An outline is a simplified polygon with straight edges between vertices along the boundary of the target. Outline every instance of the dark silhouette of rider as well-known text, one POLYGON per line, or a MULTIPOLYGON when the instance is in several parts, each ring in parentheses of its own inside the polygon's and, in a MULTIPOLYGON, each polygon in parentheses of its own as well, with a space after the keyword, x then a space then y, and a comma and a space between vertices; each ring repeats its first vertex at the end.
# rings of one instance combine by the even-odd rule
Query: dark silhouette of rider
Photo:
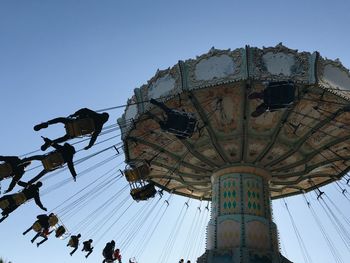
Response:
POLYGON ((87 240, 89 241, 84 241, 83 243, 83 247, 82 251, 84 251, 88 252, 85 256, 87 259, 88 257, 93 251, 92 242, 94 241, 91 239, 87 240))
POLYGON ((25 173, 25 168, 31 163, 29 162, 23 162, 19 157, 15 156, 0 156, 0 161, 2 161, 11 166, 11 171, 10 173, 5 175, 6 174, 1 175, 0 173, 0 181, 6 178, 11 177, 12 177, 12 180, 8 188, 5 192, 6 193, 12 191, 15 186, 25 173))
POLYGON ((79 244, 79 239, 81 236, 81 234, 76 235, 78 236, 73 235, 71 236, 69 241, 67 245, 68 246, 75 248, 70 252, 71 257, 74 253, 75 253, 78 248, 79 244))
MULTIPOLYGON (((38 131, 41 129, 46 128, 50 125, 59 123, 63 123, 67 129, 67 125, 83 119, 92 119, 94 126, 94 128, 91 134, 91 138, 89 144, 84 149, 86 150, 92 147, 96 140, 98 136, 101 132, 104 124, 108 121, 109 117, 109 113, 101 113, 101 114, 87 108, 82 108, 73 114, 66 117, 59 117, 40 124, 34 126, 34 131, 38 131)), ((77 136, 72 135, 67 132, 65 135, 52 141, 54 143, 59 143, 64 142, 77 136)), ((44 151, 51 145, 46 141, 45 144, 40 148, 44 151)))
POLYGON ((179 139, 185 139, 191 137, 195 129, 196 122, 197 122, 194 116, 183 111, 181 112, 177 110, 169 108, 162 102, 160 102, 154 99, 150 99, 150 103, 158 107, 163 110, 166 115, 166 120, 159 120, 158 122, 162 130, 172 133, 179 139))
POLYGON ((75 152, 76 152, 74 147, 67 143, 66 142, 63 146, 53 142, 47 138, 44 138, 45 142, 49 142, 52 147, 56 149, 56 150, 47 154, 43 155, 37 155, 29 157, 24 159, 26 161, 38 160, 43 161, 51 156, 55 154, 60 154, 63 160, 63 162, 58 164, 59 165, 51 167, 48 169, 43 169, 39 174, 29 181, 29 183, 33 183, 40 179, 42 177, 47 173, 56 169, 62 165, 66 163, 69 169, 74 180, 75 182, 76 180, 76 176, 77 176, 76 172, 74 168, 73 159, 75 152))
POLYGON ((0 207, 3 211, 2 212, 2 216, 3 216, 0 220, 1 223, 5 218, 7 218, 9 214, 15 210, 21 205, 27 201, 33 198, 35 202, 42 210, 47 211, 47 210, 42 204, 40 198, 39 189, 42 185, 41 181, 36 183, 37 184, 32 184, 26 183, 19 181, 17 184, 25 188, 19 193, 7 195, 5 195, 0 198, 0 207))
POLYGON ((115 242, 113 239, 112 241, 107 243, 104 248, 102 253, 104 258, 103 263, 107 262, 111 262, 115 259, 113 258, 114 254, 115 242))
POLYGON ((46 237, 54 231, 49 231, 50 227, 52 227, 57 224, 58 220, 57 216, 53 213, 48 214, 50 215, 42 214, 37 216, 37 219, 32 226, 22 233, 25 235, 33 229, 38 233, 33 237, 34 238, 30 241, 33 243, 39 236, 43 237, 43 240, 37 243, 37 246, 39 246, 43 243, 49 239, 46 237))

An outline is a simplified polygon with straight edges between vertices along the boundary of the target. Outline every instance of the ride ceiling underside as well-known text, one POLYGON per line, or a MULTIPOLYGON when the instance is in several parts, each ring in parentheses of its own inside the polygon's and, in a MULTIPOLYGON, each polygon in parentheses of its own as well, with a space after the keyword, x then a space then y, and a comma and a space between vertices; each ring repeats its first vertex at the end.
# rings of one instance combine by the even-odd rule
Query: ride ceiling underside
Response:
POLYGON ((233 50, 221 50, 211 49, 208 53, 186 61, 181 61, 172 68, 158 72, 147 84, 135 90, 135 94, 129 101, 125 113, 118 121, 121 127, 125 150, 126 162, 151 160, 151 173, 146 179, 153 181, 159 187, 178 194, 211 201, 211 176, 215 171, 227 166, 249 166, 263 168, 271 173, 270 192, 273 199, 301 193, 337 180, 348 172, 350 159, 350 109, 349 105, 350 93, 343 90, 350 90, 350 74, 339 62, 322 58, 317 52, 311 53, 292 50, 280 44, 275 47, 261 49, 249 47, 233 50), (267 112, 255 118, 250 115, 262 101, 247 99, 250 93, 264 90, 267 81, 289 80, 294 82, 296 87, 296 99, 293 105, 285 109, 273 112, 267 112), (162 111, 147 102, 152 98, 165 102, 168 107, 194 113, 198 120, 198 129, 191 138, 181 140, 172 135, 161 130, 156 120, 164 118, 162 111))

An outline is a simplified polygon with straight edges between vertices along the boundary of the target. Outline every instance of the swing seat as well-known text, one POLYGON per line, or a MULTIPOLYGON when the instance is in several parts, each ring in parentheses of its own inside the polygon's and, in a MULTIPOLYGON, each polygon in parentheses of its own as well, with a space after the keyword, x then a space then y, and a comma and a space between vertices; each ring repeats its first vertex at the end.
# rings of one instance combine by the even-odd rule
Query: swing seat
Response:
POLYGON ((72 247, 76 247, 78 245, 77 242, 72 239, 70 239, 68 243, 69 246, 72 247))
POLYGON ((293 82, 289 81, 280 81, 278 82, 270 82, 264 92, 264 102, 267 106, 270 111, 287 108, 289 106, 294 103, 295 97, 295 86, 293 82))
POLYGON ((57 216, 53 216, 49 217, 49 224, 52 228, 54 226, 58 223, 58 219, 57 216))
POLYGON ((146 164, 144 164, 138 167, 126 169, 124 172, 126 179, 129 182, 135 182, 140 180, 148 176, 150 172, 150 169, 148 165, 146 164))
POLYGON ((5 163, 0 164, 0 180, 10 177, 11 177, 11 175, 13 171, 12 166, 9 164, 5 162, 5 163))
POLYGON ((193 135, 197 121, 194 115, 194 114, 176 110, 172 110, 172 111, 168 116, 165 126, 167 132, 174 134, 179 137, 182 138, 189 138, 193 135))
POLYGON ((67 134, 71 137, 77 137, 87 135, 91 135, 95 130, 95 124, 92 118, 85 118, 84 119, 80 119, 74 120, 73 121, 66 124, 65 126, 67 134))
POLYGON ((56 229, 55 234, 56 238, 58 238, 62 236, 66 233, 66 230, 64 226, 60 226, 56 229))
POLYGON ((0 201, 0 207, 3 211, 4 210, 9 207, 9 201, 7 200, 2 200, 4 201, 0 201))
POLYGON ((41 232, 42 227, 40 223, 38 222, 40 221, 36 221, 32 226, 32 229, 36 232, 38 233, 41 232))
POLYGON ((149 184, 139 188, 132 189, 130 193, 132 197, 135 201, 142 201, 147 200, 150 198, 154 197, 157 191, 156 190, 153 183, 149 183, 149 184))
POLYGON ((42 164, 43 164, 45 170, 50 171, 54 170, 58 168, 63 165, 64 165, 65 162, 61 153, 57 152, 53 152, 44 157, 46 158, 42 160, 42 164))
POLYGON ((17 206, 21 205, 26 202, 27 199, 24 193, 16 193, 18 194, 14 194, 13 197, 12 197, 16 205, 19 205, 17 206))

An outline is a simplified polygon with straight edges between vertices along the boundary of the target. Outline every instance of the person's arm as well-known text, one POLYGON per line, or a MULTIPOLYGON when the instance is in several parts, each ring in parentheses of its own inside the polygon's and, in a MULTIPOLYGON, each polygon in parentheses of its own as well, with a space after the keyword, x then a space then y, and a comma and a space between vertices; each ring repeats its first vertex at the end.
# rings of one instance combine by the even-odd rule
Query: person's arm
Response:
POLYGON ((47 143, 51 146, 57 150, 60 150, 58 149, 62 148, 62 146, 54 142, 48 138, 44 137, 42 137, 45 142, 46 143, 47 143))
POLYGON ((28 185, 28 183, 22 181, 18 181, 17 184, 22 187, 27 187, 28 185))
POLYGON ((103 126, 99 127, 94 131, 92 135, 89 143, 88 146, 87 146, 83 149, 87 150, 93 146, 96 141, 96 140, 98 136, 101 132, 102 131, 102 127, 103 126))
POLYGON ((167 107, 164 103, 160 102, 156 101, 158 100, 152 99, 151 98, 150 103, 155 105, 162 109, 166 114, 167 112, 167 114, 171 112, 171 109, 167 107))
POLYGON ((76 176, 77 176, 76 172, 74 168, 74 165, 72 160, 68 160, 70 161, 67 161, 67 165, 70 171, 72 176, 73 176, 74 181, 76 181, 76 176))
POLYGON ((38 192, 34 197, 34 200, 38 207, 40 207, 42 210, 47 211, 47 209, 45 208, 41 202, 40 197, 38 192))
POLYGON ((1 156, 0 154, 0 161, 5 162, 18 162, 21 160, 16 156, 1 156))

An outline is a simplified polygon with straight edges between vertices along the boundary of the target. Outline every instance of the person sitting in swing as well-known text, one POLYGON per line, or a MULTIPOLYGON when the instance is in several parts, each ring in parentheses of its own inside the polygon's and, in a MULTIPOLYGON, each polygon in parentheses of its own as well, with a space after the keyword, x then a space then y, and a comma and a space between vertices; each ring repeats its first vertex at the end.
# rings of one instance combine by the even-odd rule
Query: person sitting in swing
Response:
POLYGON ((88 257, 93 251, 92 242, 94 241, 91 239, 87 240, 89 241, 84 241, 83 244, 83 249, 80 251, 84 251, 88 252, 85 256, 87 259, 88 257))
POLYGON ((268 111, 273 112, 282 109, 286 108, 291 105, 294 101, 295 97, 295 87, 293 82, 289 81, 280 81, 276 82, 270 82, 264 90, 260 92, 253 92, 247 97, 251 100, 255 99, 264 100, 251 114, 252 117, 257 117, 268 111))
POLYGON ((183 139, 189 138, 193 135, 197 121, 194 115, 190 113, 182 112, 177 110, 168 108, 165 104, 154 99, 151 99, 150 102, 158 107, 164 111, 167 116, 165 120, 159 121, 159 124, 162 130, 175 134, 176 138, 183 139))
POLYGON ((38 233, 33 237, 34 238, 30 241, 33 243, 39 236, 41 236, 45 239, 40 242, 36 244, 38 246, 43 243, 47 240, 47 236, 53 232, 48 230, 52 227, 54 226, 58 223, 58 219, 57 216, 53 213, 48 214, 50 215, 42 214, 37 216, 37 219, 30 228, 23 232, 23 235, 25 235, 32 230, 33 230, 38 233))
POLYGON ((74 253, 75 253, 78 248, 79 244, 79 239, 81 236, 81 234, 76 235, 78 236, 73 235, 71 236, 69 241, 67 245, 68 246, 75 248, 70 252, 71 257, 74 253))
MULTIPOLYGON (((53 124, 61 123, 65 125, 66 133, 65 135, 52 141, 52 143, 61 143, 73 138, 85 135, 92 135, 89 144, 84 149, 86 150, 92 147, 96 140, 98 136, 101 132, 104 124, 108 121, 109 117, 109 113, 98 113, 94 111, 87 108, 82 108, 73 114, 66 117, 62 117, 56 118, 40 124, 34 126, 34 130, 38 131, 49 126, 53 124)), ((41 150, 45 151, 50 145, 50 141, 45 141, 45 143, 41 146, 41 150)))
POLYGON ((104 258, 103 262, 101 263, 112 262, 114 261, 114 254, 115 242, 113 239, 112 241, 107 243, 104 248, 102 254, 104 258))
POLYGON ((76 152, 74 147, 67 143, 66 142, 63 146, 53 142, 50 139, 43 137, 44 141, 49 143, 52 147, 56 149, 56 150, 47 154, 43 155, 37 155, 29 157, 24 159, 26 161, 38 160, 42 161, 44 168, 39 174, 29 181, 29 183, 34 183, 42 177, 47 173, 51 171, 55 170, 60 167, 66 163, 75 182, 77 176, 76 172, 74 168, 73 159, 74 155, 76 152))
POLYGON ((5 192, 6 193, 12 191, 15 186, 25 173, 25 168, 32 162, 23 162, 19 157, 15 156, 0 156, 0 161, 5 162, 1 164, 0 165, 0 182, 4 179, 12 177, 12 180, 8 188, 5 192))
POLYGON ((38 247, 42 244, 48 240, 48 237, 54 230, 49 231, 49 229, 44 229, 36 235, 32 240, 32 244, 36 238, 40 236, 40 237, 44 238, 41 241, 36 243, 37 247, 38 247))
POLYGON ((119 248, 118 250, 117 248, 114 252, 113 256, 114 260, 114 261, 118 261, 118 263, 121 263, 121 257, 122 259, 120 252, 119 248))
POLYGON ((39 189, 42 185, 41 181, 36 183, 37 184, 32 184, 26 183, 19 181, 17 184, 25 188, 21 192, 14 194, 6 195, 0 198, 0 207, 3 211, 2 212, 2 217, 0 221, 1 222, 7 218, 9 214, 16 210, 19 206, 23 204, 27 201, 33 198, 38 207, 40 207, 42 210, 47 211, 47 210, 42 204, 40 198, 39 189))

